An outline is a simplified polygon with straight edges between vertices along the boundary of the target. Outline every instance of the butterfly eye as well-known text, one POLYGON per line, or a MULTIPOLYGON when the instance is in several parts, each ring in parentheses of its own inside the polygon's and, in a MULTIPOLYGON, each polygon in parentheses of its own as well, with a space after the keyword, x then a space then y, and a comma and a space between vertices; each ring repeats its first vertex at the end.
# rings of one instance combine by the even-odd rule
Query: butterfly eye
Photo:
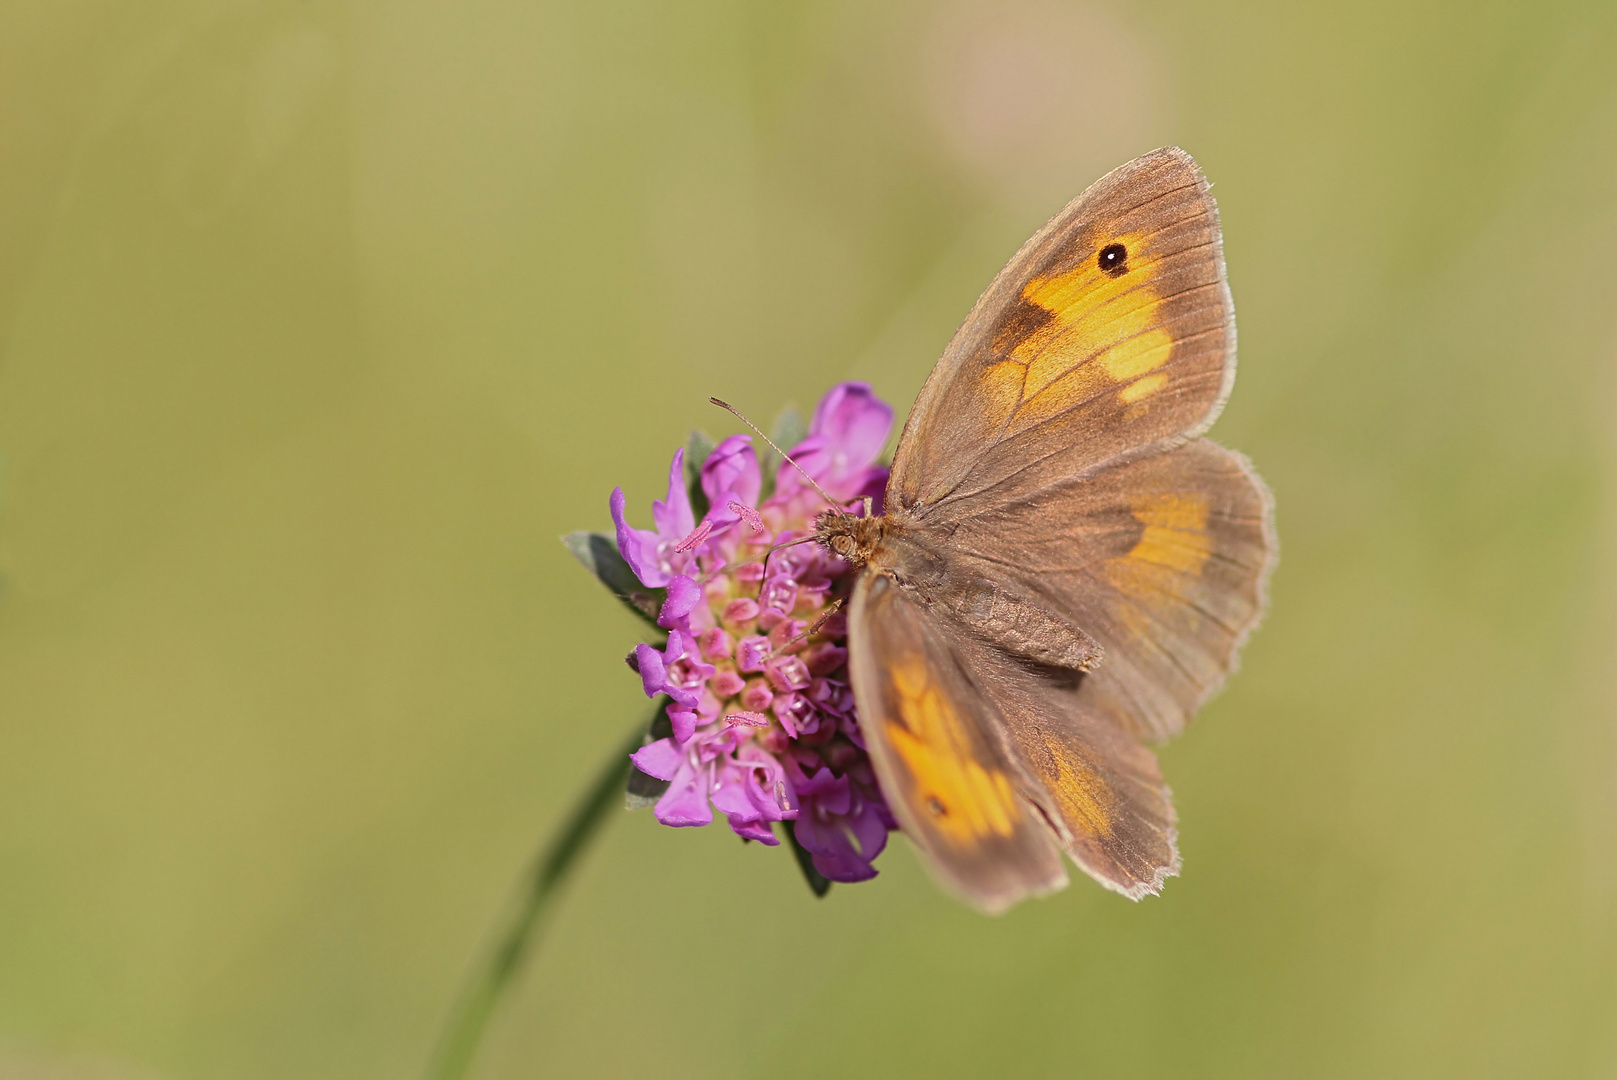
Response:
POLYGON ((1128 251, 1125 246, 1119 243, 1113 243, 1103 248, 1099 253, 1097 261, 1100 269, 1111 276, 1116 277, 1126 272, 1128 251))

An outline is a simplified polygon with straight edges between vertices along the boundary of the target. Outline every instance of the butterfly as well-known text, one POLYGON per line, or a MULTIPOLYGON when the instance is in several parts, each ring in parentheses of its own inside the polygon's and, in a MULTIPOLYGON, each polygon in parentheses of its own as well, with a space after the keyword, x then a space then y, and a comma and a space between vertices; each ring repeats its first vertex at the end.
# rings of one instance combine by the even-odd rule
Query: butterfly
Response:
POLYGON ((1145 155, 1101 178, 1030 239, 981 296, 923 386, 897 444, 881 517, 828 512, 816 524, 816 539, 858 568, 848 610, 851 679, 865 740, 891 810, 943 885, 990 913, 1067 884, 1062 852, 1098 882, 1133 899, 1156 893, 1179 866, 1173 804, 1150 744, 1175 735, 1225 680, 1263 611, 1277 548, 1270 492, 1246 458, 1203 438, 1232 389, 1236 335, 1216 210, 1205 178, 1189 154, 1170 146, 1145 155))

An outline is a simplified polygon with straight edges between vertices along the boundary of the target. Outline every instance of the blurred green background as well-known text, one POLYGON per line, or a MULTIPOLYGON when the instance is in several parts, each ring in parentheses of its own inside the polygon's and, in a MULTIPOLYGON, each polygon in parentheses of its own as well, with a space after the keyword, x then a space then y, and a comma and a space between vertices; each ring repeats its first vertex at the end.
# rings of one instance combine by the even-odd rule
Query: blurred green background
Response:
POLYGON ((1110 167, 1165 142, 1191 149, 1216 184, 1241 330, 1241 379, 1215 437, 1250 454, 1277 492, 1283 552, 1271 615, 1230 688, 1163 757, 1181 812, 1185 875, 1137 906, 1087 882, 991 921, 942 896, 901 841, 880 859, 881 878, 813 900, 787 854, 623 813, 591 853, 477 1062, 478 1077, 1617 1076, 1617 439, 1617 8, 1609 3, 1270 3, 536 2, 532 0, 16 0, 0 13, 0 1078, 381 1078, 419 1075, 444 1008, 529 857, 646 705, 622 660, 639 630, 556 542, 566 530, 607 526, 607 492, 624 484, 639 522, 688 428, 736 429, 704 400, 716 393, 765 418, 846 378, 868 379, 903 410, 980 288, 1047 215, 1110 167))

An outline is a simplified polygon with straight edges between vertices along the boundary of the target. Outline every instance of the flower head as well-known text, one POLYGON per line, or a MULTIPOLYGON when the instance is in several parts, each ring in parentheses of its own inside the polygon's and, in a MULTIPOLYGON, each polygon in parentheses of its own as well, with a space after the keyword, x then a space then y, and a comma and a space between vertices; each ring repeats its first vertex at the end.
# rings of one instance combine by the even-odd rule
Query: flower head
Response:
MULTIPOLYGON (((894 824, 864 747, 847 672, 847 620, 839 609, 851 586, 852 566, 815 543, 780 546, 807 537, 828 503, 790 464, 782 464, 773 491, 768 491, 750 435, 725 438, 701 463, 700 486, 710 508, 698 523, 684 481, 684 451, 673 455, 666 498, 652 503, 652 531, 629 526, 622 489, 614 489, 610 503, 620 553, 642 586, 667 590, 656 621, 669 634, 663 649, 640 644, 631 659, 648 697, 666 695, 672 734, 646 745, 632 756, 639 771, 669 784, 654 808, 658 821, 671 826, 707 825, 717 810, 742 838, 774 846, 773 822, 786 821, 822 876, 835 881, 867 880, 894 824)), ((871 498, 878 508, 888 470, 877 462, 892 426, 893 411, 862 382, 835 386, 820 403, 806 438, 788 453, 835 500, 871 498)))

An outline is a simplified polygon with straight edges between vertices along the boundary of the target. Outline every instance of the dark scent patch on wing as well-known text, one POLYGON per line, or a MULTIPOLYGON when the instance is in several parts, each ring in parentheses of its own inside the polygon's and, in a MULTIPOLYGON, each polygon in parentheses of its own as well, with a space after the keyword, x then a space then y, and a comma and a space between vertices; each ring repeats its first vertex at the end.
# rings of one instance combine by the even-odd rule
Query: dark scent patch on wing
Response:
POLYGON ((1056 317, 1053 311, 1025 299, 1019 299, 1006 315, 997 328, 993 341, 993 349, 999 354, 1009 354, 1018 343, 1046 327, 1056 317))

